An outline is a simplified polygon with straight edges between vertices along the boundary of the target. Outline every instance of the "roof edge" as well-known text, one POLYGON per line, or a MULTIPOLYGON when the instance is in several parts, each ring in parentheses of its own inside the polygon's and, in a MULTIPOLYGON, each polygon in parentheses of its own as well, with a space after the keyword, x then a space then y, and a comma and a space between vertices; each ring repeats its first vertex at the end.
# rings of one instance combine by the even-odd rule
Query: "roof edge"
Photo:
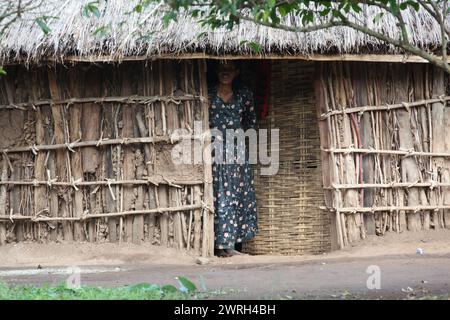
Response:
POLYGON ((181 54, 171 54, 143 55, 131 56, 118 58, 113 56, 104 55, 82 56, 70 55, 59 58, 49 58, 36 62, 25 59, 20 59, 8 62, 5 61, 4 65, 30 64, 29 65, 44 63, 75 63, 79 62, 100 63, 119 63, 127 61, 143 61, 165 59, 173 59, 177 60, 192 59, 238 60, 293 60, 316 61, 346 61, 373 62, 412 63, 428 63, 430 62, 421 57, 415 55, 399 54, 335 54, 331 55, 323 54, 299 55, 266 54, 238 55, 227 54, 221 55, 217 55, 202 53, 185 53, 181 54))

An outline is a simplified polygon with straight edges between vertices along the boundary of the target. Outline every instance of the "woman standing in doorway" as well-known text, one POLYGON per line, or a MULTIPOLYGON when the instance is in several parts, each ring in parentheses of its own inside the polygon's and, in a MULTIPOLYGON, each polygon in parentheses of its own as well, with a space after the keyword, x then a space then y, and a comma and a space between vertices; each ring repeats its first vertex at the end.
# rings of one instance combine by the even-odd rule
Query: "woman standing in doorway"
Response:
POLYGON ((226 144, 226 129, 236 130, 240 129, 245 130, 256 127, 256 114, 254 104, 253 93, 247 88, 233 82, 240 72, 235 63, 231 62, 220 63, 216 70, 218 83, 210 88, 209 96, 210 104, 209 114, 210 128, 219 130, 223 144, 223 158, 213 154, 213 162, 212 166, 215 215, 214 223, 215 235, 215 255, 222 257, 229 257, 240 253, 235 246, 254 237, 257 232, 256 202, 253 176, 248 159, 248 155, 245 146, 234 140, 230 146, 226 144), (229 156, 232 156, 234 161, 230 161, 229 156))

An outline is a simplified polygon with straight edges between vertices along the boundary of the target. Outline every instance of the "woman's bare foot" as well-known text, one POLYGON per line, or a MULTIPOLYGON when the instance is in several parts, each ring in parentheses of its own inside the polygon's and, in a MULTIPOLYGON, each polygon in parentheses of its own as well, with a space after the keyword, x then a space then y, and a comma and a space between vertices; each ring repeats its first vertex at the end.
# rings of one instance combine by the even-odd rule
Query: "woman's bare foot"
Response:
POLYGON ((248 255, 237 250, 233 249, 215 249, 215 250, 214 254, 219 257, 229 257, 241 255, 248 255))
POLYGON ((247 255, 245 254, 233 249, 226 249, 226 250, 230 257, 231 256, 242 255, 247 255))
POLYGON ((228 252, 228 249, 215 249, 215 254, 217 257, 226 258, 224 257, 229 257, 233 256, 228 252))

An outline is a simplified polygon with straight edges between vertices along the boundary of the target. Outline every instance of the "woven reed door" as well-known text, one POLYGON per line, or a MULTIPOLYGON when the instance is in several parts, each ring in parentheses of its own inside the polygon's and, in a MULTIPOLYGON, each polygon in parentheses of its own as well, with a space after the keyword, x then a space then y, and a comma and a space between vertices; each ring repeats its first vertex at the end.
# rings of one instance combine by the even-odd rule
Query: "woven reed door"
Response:
POLYGON ((328 214, 319 208, 323 203, 322 175, 321 171, 319 131, 313 86, 314 72, 314 65, 310 63, 286 61, 276 61, 272 65, 271 94, 269 116, 258 124, 260 128, 279 129, 280 140, 279 165, 279 170, 277 174, 272 176, 260 176, 259 168, 255 168, 255 185, 257 197, 258 218, 259 232, 255 239, 245 245, 246 251, 256 254, 275 254, 292 255, 315 254, 330 250, 330 227, 328 214))
POLYGON ((127 62, 116 66, 108 64, 78 64, 68 67, 26 69, 19 66, 7 68, 8 75, 0 79, 1 158, 0 193, 0 243, 29 240, 44 241, 67 240, 97 242, 107 241, 116 242, 150 243, 192 250, 207 256, 213 253, 213 232, 211 167, 200 162, 178 164, 172 160, 174 147, 186 142, 199 143, 201 148, 205 147, 202 133, 194 137, 195 120, 203 131, 208 128, 208 109, 205 62, 201 60, 177 62, 165 60, 152 62, 127 62), (184 129, 188 137, 185 141, 172 135, 179 129, 184 129))

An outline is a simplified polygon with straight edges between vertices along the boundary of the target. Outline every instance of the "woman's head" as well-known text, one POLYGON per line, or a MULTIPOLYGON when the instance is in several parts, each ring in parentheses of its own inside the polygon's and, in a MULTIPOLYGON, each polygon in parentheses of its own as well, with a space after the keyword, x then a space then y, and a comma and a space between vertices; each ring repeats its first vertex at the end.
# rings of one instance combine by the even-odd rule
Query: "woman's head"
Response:
POLYGON ((226 85, 230 85, 232 84, 234 79, 239 75, 239 70, 235 62, 231 61, 226 61, 222 63, 219 63, 216 69, 217 77, 220 84, 226 85))

